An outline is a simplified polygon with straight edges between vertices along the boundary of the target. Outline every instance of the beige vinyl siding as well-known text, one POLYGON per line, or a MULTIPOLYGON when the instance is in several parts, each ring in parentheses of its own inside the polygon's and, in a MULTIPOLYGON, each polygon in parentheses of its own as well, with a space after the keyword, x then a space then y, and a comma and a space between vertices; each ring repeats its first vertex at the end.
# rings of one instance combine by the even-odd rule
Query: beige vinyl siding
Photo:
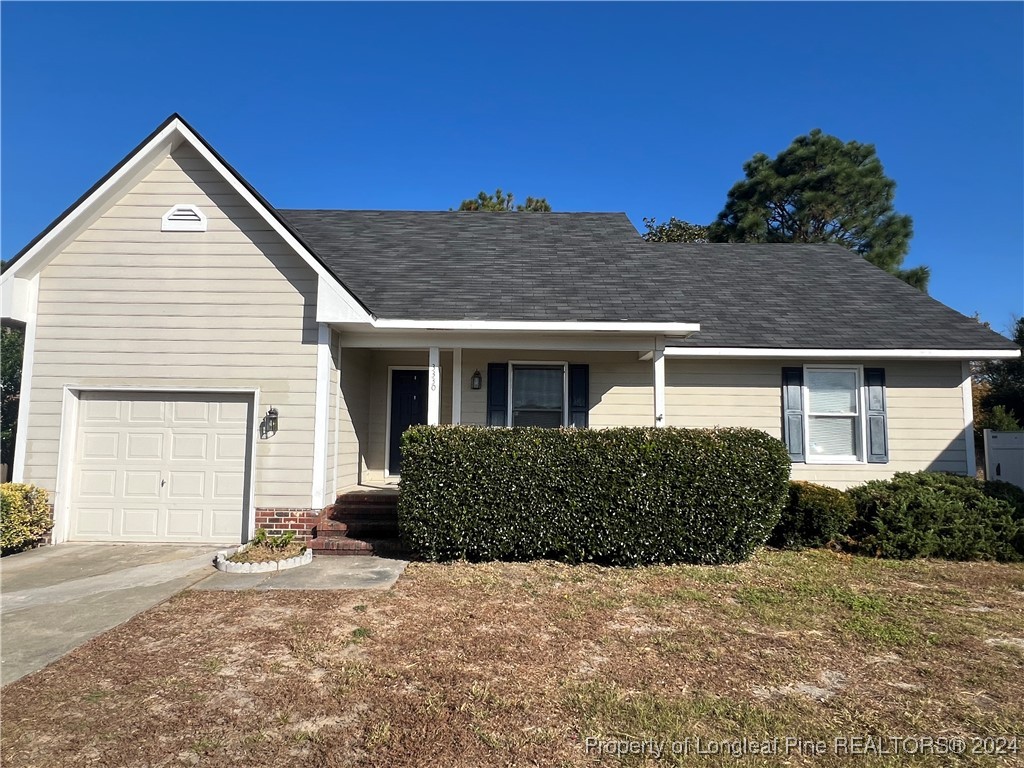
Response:
POLYGON ((53 491, 55 484, 63 387, 199 388, 259 388, 260 398, 256 424, 271 405, 280 411, 280 432, 256 444, 255 501, 259 507, 309 507, 311 492, 317 336, 315 309, 317 282, 315 274, 196 153, 189 149, 176 150, 59 253, 41 273, 35 358, 26 455, 26 479, 53 491), (161 232, 161 217, 173 204, 196 203, 208 218, 208 232, 161 232))
POLYGON ((342 396, 341 407, 338 411, 339 434, 334 493, 361 482, 363 474, 363 460, 369 445, 369 433, 370 351, 363 349, 342 349, 340 364, 340 389, 342 396))
MULTIPOLYGON (((944 471, 965 473, 967 464, 964 435, 961 363, 953 361, 874 361, 863 366, 885 368, 889 446, 889 463, 830 465, 794 463, 792 478, 844 487, 877 478, 888 477, 899 471, 944 471)), ((729 360, 669 360, 667 364, 666 419, 670 426, 691 427, 754 427, 781 439, 782 418, 781 368, 796 363, 779 361, 729 360)), ((862 364, 850 361, 833 363, 838 366, 862 364)))
POLYGON ((615 352, 472 350, 463 350, 463 423, 485 425, 486 420, 488 364, 512 361, 556 361, 589 365, 590 393, 590 426, 594 428, 653 425, 653 367, 651 361, 640 361, 636 352, 615 352), (475 370, 480 370, 483 380, 482 389, 474 391, 470 387, 470 378, 475 370))

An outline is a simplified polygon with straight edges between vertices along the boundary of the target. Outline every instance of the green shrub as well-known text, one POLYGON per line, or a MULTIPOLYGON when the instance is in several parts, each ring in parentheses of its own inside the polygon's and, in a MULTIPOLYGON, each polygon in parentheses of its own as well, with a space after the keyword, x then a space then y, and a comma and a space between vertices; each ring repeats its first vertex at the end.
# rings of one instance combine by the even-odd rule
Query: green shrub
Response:
POLYGON ((855 516, 854 504, 845 493, 833 488, 802 481, 792 481, 789 486, 789 501, 783 510, 779 521, 768 540, 772 546, 795 549, 822 547, 843 539, 855 516))
POLYGON ((52 528, 52 520, 46 491, 35 486, 17 483, 0 484, 0 549, 6 554, 19 551, 33 545, 52 528))
POLYGON ((524 560, 548 558, 571 562, 591 561, 622 565, 661 562, 721 563, 745 560, 776 525, 786 494, 790 462, 783 444, 763 432, 747 429, 697 430, 634 428, 595 430, 524 428, 499 429, 463 426, 415 426, 404 433, 399 519, 403 539, 412 552, 428 560, 524 560))
POLYGON ((856 549, 866 554, 895 558, 932 557, 954 560, 985 560, 1018 561, 1024 558, 1024 524, 1017 509, 1006 499, 1011 495, 1002 485, 986 487, 986 483, 968 477, 928 472, 898 473, 889 481, 874 481, 848 491, 856 507, 857 516, 850 531, 856 549))

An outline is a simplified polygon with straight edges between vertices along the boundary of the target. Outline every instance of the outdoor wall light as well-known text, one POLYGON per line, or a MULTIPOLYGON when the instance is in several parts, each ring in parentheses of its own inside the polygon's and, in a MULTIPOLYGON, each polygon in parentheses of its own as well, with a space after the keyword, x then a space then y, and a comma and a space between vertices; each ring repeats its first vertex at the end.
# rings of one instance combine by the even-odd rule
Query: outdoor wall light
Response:
POLYGON ((473 374, 471 378, 471 389, 476 390, 480 390, 482 386, 482 377, 480 371, 476 370, 473 374))
POLYGON ((261 437, 264 439, 271 437, 278 431, 278 410, 272 406, 267 412, 261 423, 261 437))

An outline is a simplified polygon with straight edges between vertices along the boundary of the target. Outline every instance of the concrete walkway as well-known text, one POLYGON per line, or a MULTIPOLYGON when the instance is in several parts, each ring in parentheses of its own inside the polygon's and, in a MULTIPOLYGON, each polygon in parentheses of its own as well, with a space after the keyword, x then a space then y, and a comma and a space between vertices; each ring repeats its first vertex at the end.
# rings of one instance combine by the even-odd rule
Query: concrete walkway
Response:
POLYGON ((216 546, 109 544, 68 544, 46 547, 6 557, 0 563, 0 685, 5 685, 42 668, 78 646, 172 596, 211 573, 216 546))
POLYGON ((259 574, 233 574, 217 571, 192 587, 197 590, 346 590, 360 589, 383 590, 391 588, 405 569, 407 561, 365 556, 315 556, 311 564, 288 570, 259 574))

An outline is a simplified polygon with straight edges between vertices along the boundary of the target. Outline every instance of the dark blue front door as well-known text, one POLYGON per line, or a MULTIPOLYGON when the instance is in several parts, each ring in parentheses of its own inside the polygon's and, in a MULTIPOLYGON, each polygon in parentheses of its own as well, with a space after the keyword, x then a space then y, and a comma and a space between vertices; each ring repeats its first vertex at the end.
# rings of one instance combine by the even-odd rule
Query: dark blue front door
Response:
POLYGON ((401 460, 401 435, 411 425, 427 423, 427 372, 422 370, 393 370, 391 386, 390 423, 388 469, 391 475, 400 474, 401 460))

